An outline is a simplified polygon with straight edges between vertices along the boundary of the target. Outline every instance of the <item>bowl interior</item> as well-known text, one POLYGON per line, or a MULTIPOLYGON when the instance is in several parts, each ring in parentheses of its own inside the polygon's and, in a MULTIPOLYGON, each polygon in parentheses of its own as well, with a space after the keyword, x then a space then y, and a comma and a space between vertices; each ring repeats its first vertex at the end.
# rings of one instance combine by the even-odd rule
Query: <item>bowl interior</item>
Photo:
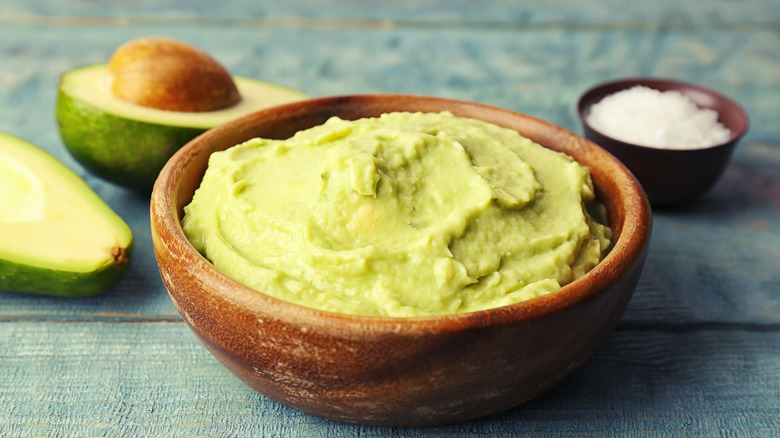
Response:
MULTIPOLYGON (((617 159, 591 142, 561 127, 520 113, 480 104, 441 98, 400 95, 357 95, 311 99, 261 111, 207 131, 178 151, 161 172, 152 195, 152 219, 156 226, 165 232, 166 239, 176 241, 171 247, 188 253, 188 260, 215 275, 220 276, 187 242, 180 225, 184 205, 189 203, 205 172, 211 153, 225 149, 254 137, 284 139, 303 129, 318 125, 333 116, 349 119, 378 116, 392 111, 426 112, 449 111, 458 116, 476 118, 515 130, 542 145, 566 153, 590 168, 598 197, 607 208, 609 221, 614 233, 613 248, 604 260, 586 276, 568 285, 559 292, 522 303, 522 314, 532 318, 605 289, 641 257, 649 238, 651 217, 647 198, 636 180, 617 159)), ((225 288, 232 288, 246 306, 259 308, 275 300, 221 277, 225 288)), ((470 318, 462 314, 419 318, 430 320, 432 325, 447 319, 459 326, 470 318)), ((517 312, 489 311, 481 312, 480 322, 486 319, 517 318, 517 312)), ((325 312, 304 309, 305 318, 322 317, 325 312)), ((342 321, 362 319, 347 315, 325 315, 342 321)), ((275 302, 280 309, 295 305, 275 302)))

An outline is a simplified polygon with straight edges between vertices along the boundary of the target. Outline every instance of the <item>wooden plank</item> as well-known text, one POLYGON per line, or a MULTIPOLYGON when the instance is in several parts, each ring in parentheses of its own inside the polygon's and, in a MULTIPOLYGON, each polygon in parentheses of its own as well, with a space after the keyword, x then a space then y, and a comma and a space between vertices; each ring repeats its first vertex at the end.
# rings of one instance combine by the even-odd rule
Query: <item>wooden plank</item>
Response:
MULTIPOLYGON (((54 34, 46 24, 3 23, 9 34, 2 37, 10 55, 4 68, 6 88, 13 84, 15 92, 5 98, 9 108, 26 102, 51 104, 50 89, 64 70, 87 63, 106 61, 116 47, 135 37, 156 33, 181 38, 207 49, 237 74, 255 76, 299 88, 315 96, 320 95, 371 92, 396 92, 434 94, 478 101, 524 111, 578 131, 574 105, 580 93, 597 82, 618 77, 637 75, 667 76, 711 86, 742 102, 755 120, 749 138, 765 139, 777 136, 778 105, 766 91, 777 86, 775 72, 779 67, 774 28, 759 27, 751 31, 721 32, 718 28, 644 29, 629 30, 569 29, 546 25, 529 29, 463 29, 458 27, 394 29, 375 28, 315 29, 248 27, 205 27, 166 24, 126 26, 107 34, 105 25, 75 24, 58 28, 54 34)), ((9 114, 0 128, 31 129, 21 111, 9 114)), ((46 137, 47 143, 56 144, 57 137, 46 137)))
POLYGON ((162 2, 151 0, 138 0, 131 2, 102 2, 86 3, 76 0, 63 0, 53 3, 47 0, 18 0, 4 3, 0 13, 17 21, 44 21, 50 17, 53 24, 64 18, 76 18, 87 23, 101 17, 122 17, 116 20, 122 25, 128 19, 137 19, 166 21, 173 19, 183 22, 199 21, 221 23, 222 19, 261 20, 272 20, 284 25, 315 26, 320 24, 295 19, 331 20, 341 25, 356 20, 373 20, 417 23, 448 22, 474 26, 484 22, 518 25, 555 23, 560 26, 574 26, 586 23, 601 25, 618 23, 619 27, 645 26, 651 23, 663 23, 667 27, 740 22, 753 24, 772 23, 777 19, 778 5, 771 0, 754 0, 742 2, 723 0, 683 3, 672 0, 661 0, 651 3, 638 3, 628 4, 620 0, 607 0, 594 3, 585 3, 573 0, 554 0, 523 2, 508 0, 495 0, 479 3, 467 0, 437 0, 422 2, 411 0, 398 0, 391 2, 368 2, 357 0, 338 1, 299 0, 284 2, 240 0, 218 3, 205 0, 169 0, 162 2))
POLYGON ((540 436, 554 431, 573 436, 684 436, 769 436, 780 433, 780 364, 775 353, 780 349, 780 334, 777 329, 757 330, 729 326, 662 330, 641 326, 620 326, 590 361, 550 392, 519 408, 491 418, 428 429, 397 430, 346 425, 306 415, 272 402, 244 385, 206 352, 183 323, 28 322, 0 325, 0 436, 351 436, 483 436, 487 434, 540 436))

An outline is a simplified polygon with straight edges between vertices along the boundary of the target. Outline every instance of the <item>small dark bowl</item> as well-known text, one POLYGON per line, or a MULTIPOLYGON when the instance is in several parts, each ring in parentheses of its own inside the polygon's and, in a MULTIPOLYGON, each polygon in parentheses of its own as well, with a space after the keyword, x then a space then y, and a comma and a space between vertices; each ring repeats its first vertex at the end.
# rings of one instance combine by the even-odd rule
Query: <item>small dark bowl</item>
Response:
POLYGON ((585 137, 606 149, 626 165, 641 183, 654 207, 674 206, 695 199, 709 190, 723 173, 739 140, 745 135, 749 127, 749 118, 745 110, 737 103, 725 96, 701 86, 673 80, 646 78, 629 78, 600 84, 586 91, 579 100, 577 108, 584 130, 585 137), (610 137, 592 128, 587 121, 591 106, 597 103, 607 96, 636 86, 644 86, 661 91, 675 90, 686 96, 700 107, 712 109, 718 113, 720 122, 731 131, 731 138, 725 143, 698 149, 662 149, 627 143, 610 137))
POLYGON ((178 151, 166 165, 157 180, 150 203, 152 238, 161 276, 171 298, 186 323, 214 356, 246 383, 272 399, 307 413, 345 422, 391 426, 425 426, 477 418, 510 409, 546 391, 585 362, 616 325, 629 302, 643 268, 651 232, 651 208, 639 183, 618 160, 591 142, 561 127, 512 111, 479 104, 438 98, 397 95, 364 95, 313 99, 257 112, 206 132, 178 151), (612 248, 603 261, 583 277, 563 287, 560 291, 517 304, 470 313, 414 318, 373 317, 330 313, 282 301, 247 287, 221 273, 194 249, 183 233, 180 220, 204 174, 211 154, 257 136, 283 139, 335 116, 350 119, 378 116, 391 111, 447 112, 478 119, 513 129, 548 148, 567 153, 590 168, 598 198, 604 203, 614 235, 612 248))

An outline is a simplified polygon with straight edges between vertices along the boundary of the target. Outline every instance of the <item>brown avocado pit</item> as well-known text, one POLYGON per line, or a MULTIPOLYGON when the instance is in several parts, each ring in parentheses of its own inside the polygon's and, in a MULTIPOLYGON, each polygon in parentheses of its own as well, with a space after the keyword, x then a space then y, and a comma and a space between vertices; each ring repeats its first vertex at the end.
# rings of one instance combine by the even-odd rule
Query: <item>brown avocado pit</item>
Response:
POLYGON ((141 106, 170 111, 191 112, 215 111, 233 106, 242 99, 231 75, 222 65, 206 52, 191 45, 174 39, 159 37, 145 37, 129 41, 116 49, 109 62, 109 72, 111 79, 111 91, 118 98, 141 106))

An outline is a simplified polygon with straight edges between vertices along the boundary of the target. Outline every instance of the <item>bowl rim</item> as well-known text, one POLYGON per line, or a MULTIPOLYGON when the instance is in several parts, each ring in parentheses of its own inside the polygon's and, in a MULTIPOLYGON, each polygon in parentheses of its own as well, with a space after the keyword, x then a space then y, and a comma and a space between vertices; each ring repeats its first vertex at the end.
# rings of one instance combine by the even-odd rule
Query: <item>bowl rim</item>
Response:
MULTIPOLYGON (((209 274, 201 276, 222 298, 242 307, 251 313, 325 331, 337 331, 343 334, 357 328, 362 333, 386 334, 403 332, 410 333, 432 332, 441 333, 528 322, 552 313, 560 312, 573 305, 592 298, 609 289, 625 273, 641 262, 647 251, 652 227, 652 215, 649 201, 640 184, 627 168, 611 154, 596 144, 569 130, 526 114, 507 109, 480 103, 441 97, 407 94, 375 93, 318 97, 265 109, 230 121, 205 132, 186 144, 168 161, 160 173, 151 194, 150 215, 154 245, 162 245, 176 263, 187 265, 187 272, 201 271, 209 274), (588 151, 597 154, 601 163, 609 168, 605 173, 618 190, 623 201, 623 222, 619 224, 610 223, 615 235, 609 254, 584 276, 564 286, 559 291, 517 303, 478 311, 440 315, 404 317, 354 315, 327 311, 308 307, 279 299, 244 285, 222 273, 192 246, 182 231, 178 201, 182 172, 177 163, 190 163, 199 153, 199 147, 230 133, 235 127, 256 118, 305 113, 305 108, 350 102, 380 101, 395 99, 406 101, 421 99, 445 107, 449 105, 461 105, 492 112, 498 117, 522 117, 546 129, 556 130, 555 136, 563 135, 566 141, 578 141, 589 147, 588 151), (170 236, 168 240, 160 239, 161 233, 170 236)), ((393 111, 391 104, 385 112, 393 111)))
POLYGON ((703 150, 732 146, 743 138, 750 129, 750 117, 745 108, 733 99, 711 88, 690 82, 674 79, 649 76, 635 76, 615 79, 598 83, 586 89, 580 96, 577 102, 577 114, 583 126, 610 141, 625 147, 631 147, 668 153, 691 153, 703 150), (662 91, 681 90, 694 90, 699 93, 709 95, 735 109, 743 125, 738 131, 732 131, 728 141, 703 147, 678 149, 662 148, 628 142, 609 135, 591 126, 587 119, 591 107, 609 95, 632 87, 635 86, 645 86, 662 91), (615 89, 605 93, 604 89, 615 89))

